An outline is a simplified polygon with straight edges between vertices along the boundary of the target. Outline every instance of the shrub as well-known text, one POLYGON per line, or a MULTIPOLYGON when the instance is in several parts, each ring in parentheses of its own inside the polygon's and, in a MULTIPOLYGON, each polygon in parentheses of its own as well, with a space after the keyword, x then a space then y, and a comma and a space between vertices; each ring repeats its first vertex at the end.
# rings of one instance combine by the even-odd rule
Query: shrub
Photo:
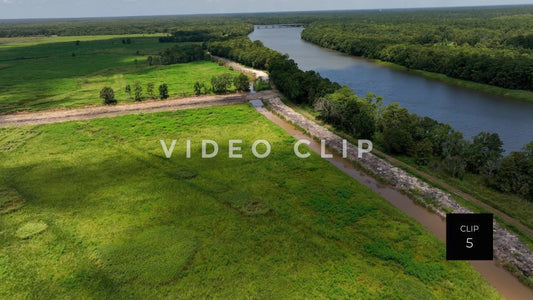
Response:
POLYGON ((266 81, 261 78, 258 78, 254 83, 254 89, 257 93, 258 92, 265 90, 270 90, 272 89, 270 83, 266 81))
POLYGON ((147 93, 150 98, 151 99, 155 99, 154 88, 154 84, 152 83, 148 83, 147 86, 147 93))
POLYGON ((164 83, 159 86, 159 91, 160 99, 165 99, 169 98, 168 89, 168 85, 165 83, 164 83))
POLYGON ((104 101, 104 104, 109 105, 118 103, 117 102, 117 100, 115 98, 113 89, 109 87, 104 87, 100 92, 100 99, 101 97, 104 101))
POLYGON ((248 76, 245 76, 247 75, 241 73, 241 74, 235 76, 233 82, 234 85, 237 91, 250 91, 250 85, 248 76))
POLYGON ((233 82, 233 78, 231 74, 227 73, 217 76, 213 76, 211 80, 212 88, 213 92, 217 94, 222 94, 227 93, 233 82))
POLYGON ((141 84, 139 82, 135 82, 135 88, 134 86, 135 96, 135 101, 142 101, 143 93, 142 95, 143 91, 141 84))
POLYGON ((201 82, 197 81, 194 86, 195 94, 198 95, 207 94, 208 92, 208 90, 204 83, 199 83, 201 82))

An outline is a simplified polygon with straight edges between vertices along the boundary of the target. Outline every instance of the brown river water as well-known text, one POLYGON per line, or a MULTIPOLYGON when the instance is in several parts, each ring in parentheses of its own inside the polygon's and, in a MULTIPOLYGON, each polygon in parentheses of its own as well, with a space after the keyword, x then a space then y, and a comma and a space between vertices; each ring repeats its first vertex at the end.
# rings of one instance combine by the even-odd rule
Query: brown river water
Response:
MULTIPOLYGON (((405 195, 398 191, 386 185, 379 183, 375 178, 363 173, 356 168, 352 162, 333 153, 333 158, 327 160, 348 175, 362 184, 366 186, 384 198, 394 206, 418 222, 426 228, 442 241, 446 241, 446 221, 428 210, 422 206, 417 204, 405 195)), ((533 299, 533 290, 523 284, 514 276, 502 267, 498 266, 494 261, 470 261, 471 265, 506 299, 533 299)), ((315 141, 291 124, 280 118, 264 108, 257 108, 258 111, 271 121, 282 128, 291 135, 298 140, 305 139, 310 141, 311 143, 308 147, 320 155, 321 145, 315 141)))

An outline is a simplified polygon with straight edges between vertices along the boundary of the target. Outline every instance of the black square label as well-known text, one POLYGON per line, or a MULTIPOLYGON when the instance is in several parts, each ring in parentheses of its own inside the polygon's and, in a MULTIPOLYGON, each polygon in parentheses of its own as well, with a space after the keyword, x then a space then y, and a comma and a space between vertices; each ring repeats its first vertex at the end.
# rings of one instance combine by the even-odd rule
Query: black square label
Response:
POLYGON ((447 214, 446 219, 446 256, 447 260, 493 260, 493 214, 447 214))

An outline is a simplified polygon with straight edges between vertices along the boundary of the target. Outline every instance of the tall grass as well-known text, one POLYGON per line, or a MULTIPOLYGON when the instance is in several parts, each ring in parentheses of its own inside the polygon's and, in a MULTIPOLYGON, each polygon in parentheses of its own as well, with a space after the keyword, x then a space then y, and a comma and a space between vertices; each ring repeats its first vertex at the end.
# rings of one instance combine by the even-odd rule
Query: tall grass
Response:
POLYGON ((445 262, 445 245, 382 198, 314 154, 309 159, 299 159, 293 153, 294 139, 246 105, 138 115, 29 127, 22 130, 0 129, 2 141, 32 131, 25 142, 5 148, 0 154, 0 190, 12 190, 23 199, 25 205, 0 217, 0 298, 286 298, 459 299, 466 295, 473 299, 499 298, 496 293, 467 262, 445 262), (209 160, 199 158, 201 139, 215 139, 220 145, 220 155, 209 160), (259 160, 252 155, 251 146, 256 139, 266 139, 272 144, 272 155, 259 160), (30 222, 46 223, 47 229, 26 239, 16 238, 17 231, 30 222), (243 139, 243 159, 228 159, 228 139, 243 139), (166 160, 159 139, 178 140, 173 158, 166 160), (192 140, 192 158, 186 159, 185 139, 192 140))

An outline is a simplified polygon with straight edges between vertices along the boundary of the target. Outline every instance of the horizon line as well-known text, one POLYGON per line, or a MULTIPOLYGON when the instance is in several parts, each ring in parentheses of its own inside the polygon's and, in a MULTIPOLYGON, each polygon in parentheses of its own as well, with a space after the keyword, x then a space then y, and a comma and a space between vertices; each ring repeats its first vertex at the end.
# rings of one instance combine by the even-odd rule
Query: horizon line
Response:
POLYGON ((522 7, 533 6, 533 2, 532 4, 509 4, 487 5, 448 6, 407 7, 379 8, 353 9, 343 9, 321 10, 308 10, 266 11, 248 12, 204 13, 165 14, 155 15, 126 15, 104 16, 74 17, 40 17, 18 18, 0 18, 0 23, 8 23, 4 21, 48 21, 71 20, 89 20, 104 19, 137 18, 171 17, 184 17, 207 16, 218 16, 241 15, 266 14, 316 13, 343 12, 380 11, 398 11, 443 9, 474 9, 506 7, 522 7))

